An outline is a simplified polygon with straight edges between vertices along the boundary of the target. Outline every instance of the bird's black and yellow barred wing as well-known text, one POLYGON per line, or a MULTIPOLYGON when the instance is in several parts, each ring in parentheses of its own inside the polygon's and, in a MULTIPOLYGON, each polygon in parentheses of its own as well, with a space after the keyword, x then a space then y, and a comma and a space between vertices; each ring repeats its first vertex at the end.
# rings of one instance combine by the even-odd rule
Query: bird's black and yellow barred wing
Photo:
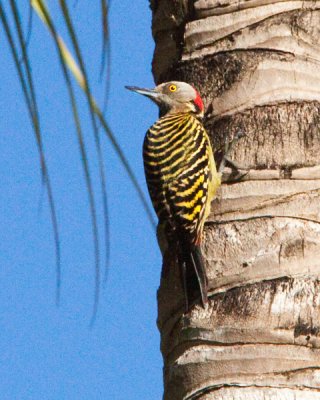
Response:
POLYGON ((194 115, 185 113, 165 116, 159 119, 147 132, 144 143, 143 154, 146 178, 149 191, 160 224, 166 224, 170 231, 178 236, 183 235, 185 240, 194 244, 200 244, 204 222, 210 210, 210 204, 216 190, 220 183, 220 176, 217 172, 209 139, 207 134, 201 122, 194 115))

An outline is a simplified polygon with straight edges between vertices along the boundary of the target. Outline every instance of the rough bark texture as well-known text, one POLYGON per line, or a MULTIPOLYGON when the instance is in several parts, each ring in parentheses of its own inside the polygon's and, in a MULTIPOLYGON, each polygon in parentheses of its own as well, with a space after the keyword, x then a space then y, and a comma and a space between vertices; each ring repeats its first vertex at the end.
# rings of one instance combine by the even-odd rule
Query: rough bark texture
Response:
POLYGON ((206 226, 204 246, 210 290, 210 305, 205 311, 197 303, 189 314, 183 315, 183 298, 177 266, 167 266, 168 260, 164 260, 165 271, 158 294, 159 308, 158 324, 161 334, 161 348, 164 359, 164 399, 169 400, 192 399, 268 400, 275 399, 297 400, 320 399, 320 127, 320 1, 228 0, 153 0, 151 4, 153 11, 153 32, 156 43, 153 70, 157 83, 173 79, 191 82, 201 91, 208 112, 205 122, 215 148, 219 147, 241 127, 247 134, 234 148, 232 158, 250 170, 241 182, 233 182, 233 171, 226 170, 222 187, 212 205, 212 213, 206 226))

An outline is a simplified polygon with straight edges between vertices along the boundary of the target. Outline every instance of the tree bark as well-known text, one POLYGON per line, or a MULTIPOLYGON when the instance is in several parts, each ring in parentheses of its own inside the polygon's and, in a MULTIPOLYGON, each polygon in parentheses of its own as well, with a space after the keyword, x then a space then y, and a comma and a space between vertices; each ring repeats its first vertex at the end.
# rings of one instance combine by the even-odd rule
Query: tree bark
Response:
POLYGON ((320 93, 320 1, 278 0, 152 0, 151 4, 153 15, 153 33, 156 44, 153 63, 153 72, 157 83, 172 80, 181 80, 194 84, 200 91, 207 109, 205 124, 215 149, 220 148, 240 127, 247 134, 233 149, 231 158, 250 170, 241 181, 234 182, 232 170, 225 170, 223 185, 212 205, 212 212, 205 229, 204 249, 210 292, 210 306, 204 310, 196 303, 189 314, 183 314, 183 296, 177 267, 164 260, 163 273, 158 294, 159 313, 158 324, 161 335, 161 348, 164 360, 164 400, 194 399, 267 400, 275 399, 296 400, 320 399, 320 131, 319 127, 320 93))

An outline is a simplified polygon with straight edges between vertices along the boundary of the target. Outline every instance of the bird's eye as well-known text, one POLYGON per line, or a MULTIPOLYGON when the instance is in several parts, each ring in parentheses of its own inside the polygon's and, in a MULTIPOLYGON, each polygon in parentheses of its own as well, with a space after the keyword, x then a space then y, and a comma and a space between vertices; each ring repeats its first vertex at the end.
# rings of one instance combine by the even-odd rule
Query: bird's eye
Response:
POLYGON ((173 84, 172 83, 169 87, 169 89, 171 92, 175 92, 177 90, 177 86, 173 84))

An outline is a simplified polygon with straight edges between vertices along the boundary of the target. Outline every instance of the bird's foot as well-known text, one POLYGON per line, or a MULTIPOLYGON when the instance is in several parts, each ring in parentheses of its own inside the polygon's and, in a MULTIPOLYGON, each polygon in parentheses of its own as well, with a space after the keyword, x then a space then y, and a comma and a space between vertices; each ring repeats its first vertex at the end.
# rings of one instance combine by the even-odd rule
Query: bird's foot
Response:
POLYGON ((222 174, 226 166, 230 166, 232 170, 232 174, 233 180, 241 180, 246 174, 247 176, 248 170, 244 173, 240 172, 241 170, 245 170, 249 169, 243 166, 242 166, 238 163, 237 162, 230 159, 229 156, 234 146, 239 140, 245 136, 245 134, 243 130, 239 129, 231 141, 226 141, 224 151, 224 153, 221 160, 218 171, 222 174))

